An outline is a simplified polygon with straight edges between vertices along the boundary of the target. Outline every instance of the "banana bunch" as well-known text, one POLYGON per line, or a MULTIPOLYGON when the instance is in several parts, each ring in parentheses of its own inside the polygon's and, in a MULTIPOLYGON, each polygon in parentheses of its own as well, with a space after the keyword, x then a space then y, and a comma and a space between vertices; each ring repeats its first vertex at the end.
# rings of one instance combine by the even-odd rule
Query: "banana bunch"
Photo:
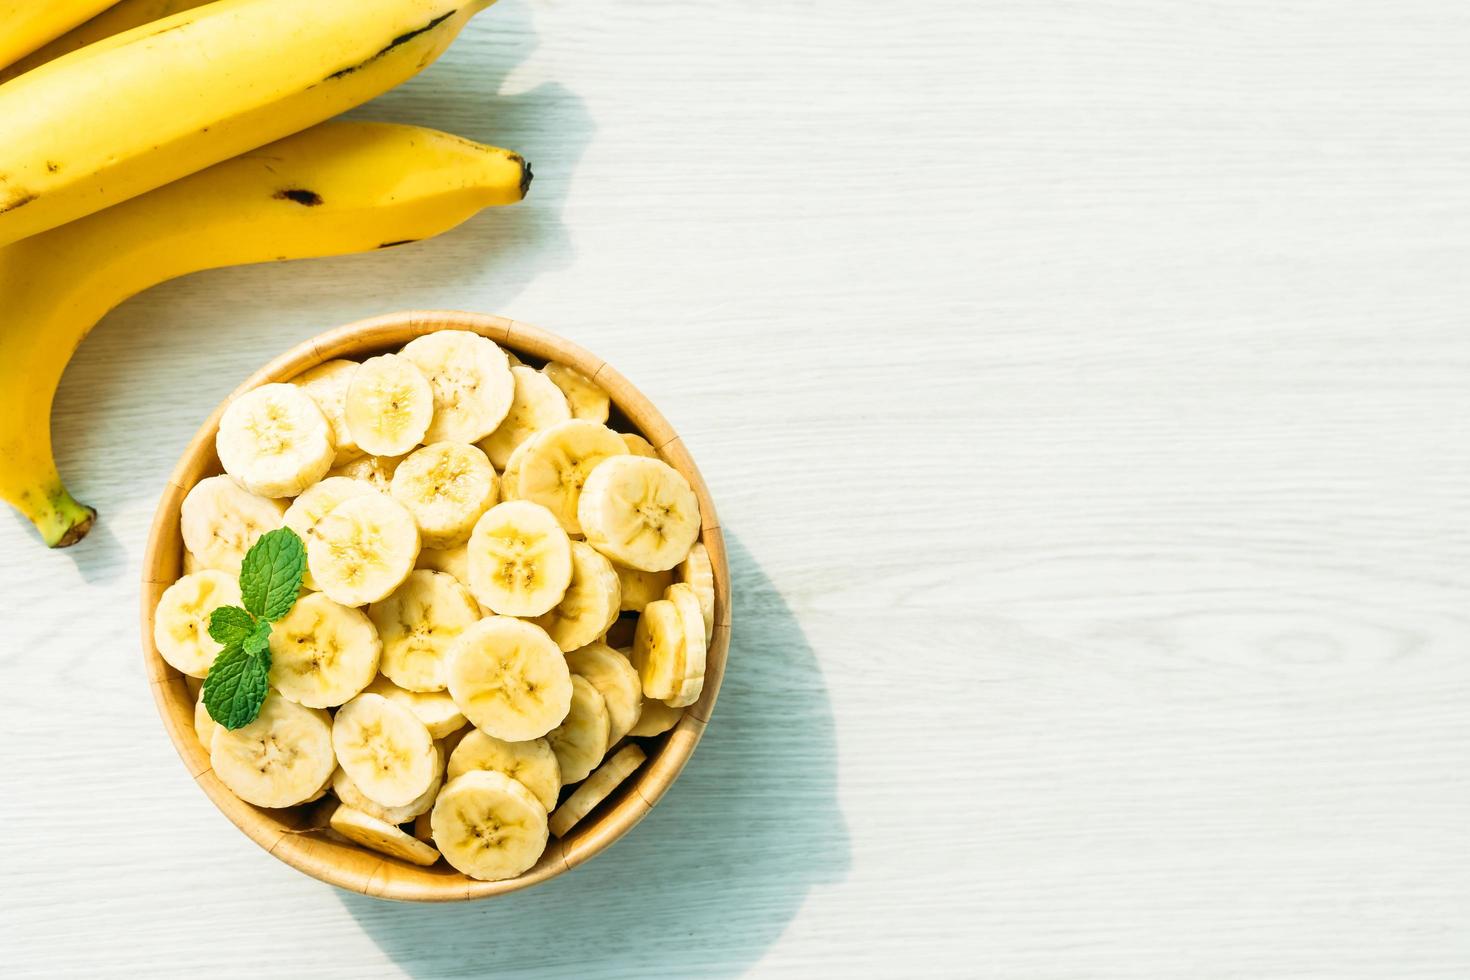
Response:
POLYGON ((219 648, 206 629, 214 609, 240 601, 236 580, 244 554, 266 531, 289 526, 305 544, 307 591, 270 633, 269 694, 257 720, 232 732, 198 709, 195 729, 225 786, 257 806, 284 807, 335 796, 330 828, 346 839, 400 860, 429 866, 441 859, 465 875, 488 881, 514 877, 537 863, 551 835, 565 836, 646 760, 638 739, 663 734, 700 697, 715 614, 715 575, 700 536, 700 505, 688 482, 639 435, 611 430, 607 393, 566 365, 529 366, 478 333, 444 329, 363 361, 331 360, 286 383, 267 384, 236 396, 221 416, 215 447, 226 474, 200 480, 181 505, 186 573, 163 593, 155 613, 155 648, 186 676, 205 677, 219 648), (630 647, 611 645, 631 631, 630 647))

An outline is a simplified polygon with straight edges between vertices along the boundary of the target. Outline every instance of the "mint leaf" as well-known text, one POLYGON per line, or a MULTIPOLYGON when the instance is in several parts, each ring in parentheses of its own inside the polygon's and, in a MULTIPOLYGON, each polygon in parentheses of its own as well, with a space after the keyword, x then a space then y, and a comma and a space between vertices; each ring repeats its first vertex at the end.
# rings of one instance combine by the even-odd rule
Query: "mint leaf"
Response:
POLYGON ((234 730, 249 724, 257 717, 268 690, 268 659, 247 653, 240 646, 229 646, 215 658, 203 687, 203 695, 206 708, 211 718, 227 729, 234 730))
POLYGON ((262 535, 246 554, 241 567, 240 586, 245 609, 257 616, 273 622, 285 616, 294 604, 299 593, 306 564, 305 548, 299 536, 289 528, 281 528, 262 535))
POLYGON ((242 642, 242 648, 245 653, 258 657, 262 657, 268 669, 270 665, 269 640, 272 625, 263 619, 256 624, 254 629, 242 642))
POLYGON ((242 644, 255 628, 256 619, 244 609, 234 606, 221 606, 212 611, 208 627, 208 634, 223 647, 242 644))

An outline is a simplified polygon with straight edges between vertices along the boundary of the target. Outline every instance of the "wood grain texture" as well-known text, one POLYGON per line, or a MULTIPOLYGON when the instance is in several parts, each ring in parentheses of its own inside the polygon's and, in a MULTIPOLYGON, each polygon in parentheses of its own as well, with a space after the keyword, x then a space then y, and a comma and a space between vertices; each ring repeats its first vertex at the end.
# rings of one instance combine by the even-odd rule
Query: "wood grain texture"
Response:
POLYGON ((0 786, 9 845, 0 861, 0 957, 7 975, 254 976, 273 966, 321 979, 387 976, 1186 978, 1462 978, 1470 974, 1470 531, 1470 276, 1470 10, 1446 0, 938 0, 924 5, 500 2, 425 74, 354 115, 434 125, 524 151, 538 174, 530 198, 431 242, 366 256, 204 274, 155 289, 120 308, 84 345, 63 386, 54 423, 64 472, 104 520, 80 549, 42 554, 20 521, 0 521, 0 588, 12 608, 0 654, 7 709, 0 786), (650 816, 606 854, 547 885, 482 905, 419 909, 342 896, 281 866, 239 835, 190 783, 158 725, 135 646, 134 592, 148 520, 173 461, 205 413, 263 360, 337 322, 409 306, 478 308, 545 325, 603 355, 656 402, 686 442, 719 502, 739 621, 718 708, 691 764, 650 816), (230 956, 200 937, 234 934, 244 922, 269 945, 230 956))

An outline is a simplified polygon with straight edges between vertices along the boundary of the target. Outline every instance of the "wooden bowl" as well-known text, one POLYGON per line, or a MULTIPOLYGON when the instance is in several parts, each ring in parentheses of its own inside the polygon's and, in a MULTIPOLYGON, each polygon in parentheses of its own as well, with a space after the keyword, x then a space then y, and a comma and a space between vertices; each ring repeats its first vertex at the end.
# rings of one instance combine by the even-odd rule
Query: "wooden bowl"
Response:
POLYGON ((591 859, 629 831, 665 793, 689 759, 709 719, 721 683, 730 637, 729 580, 725 548, 713 502, 694 462, 677 434, 655 407, 629 381, 595 355, 549 332, 501 317, 447 311, 410 311, 377 317, 340 327, 295 347, 251 376, 230 398, 265 383, 286 381, 325 361, 342 357, 357 359, 398 348, 415 337, 446 328, 472 330, 532 361, 556 360, 578 369, 607 391, 618 413, 687 478, 700 500, 703 539, 713 566, 716 590, 715 631, 709 649, 703 694, 670 732, 644 743, 649 760, 563 839, 552 838, 537 865, 515 879, 487 882, 468 878, 443 863, 425 868, 390 858, 323 834, 328 808, 308 804, 284 810, 260 809, 237 798, 216 776, 192 725, 195 702, 183 675, 164 662, 153 644, 153 612, 163 591, 181 575, 180 507, 186 492, 202 478, 222 472, 214 447, 216 429, 228 399, 214 410, 190 442, 165 488, 151 529, 143 566, 140 618, 146 669, 165 729, 189 771, 213 803, 250 838, 280 860, 313 877, 351 891, 393 900, 434 902, 468 900, 504 894, 545 881, 591 859))

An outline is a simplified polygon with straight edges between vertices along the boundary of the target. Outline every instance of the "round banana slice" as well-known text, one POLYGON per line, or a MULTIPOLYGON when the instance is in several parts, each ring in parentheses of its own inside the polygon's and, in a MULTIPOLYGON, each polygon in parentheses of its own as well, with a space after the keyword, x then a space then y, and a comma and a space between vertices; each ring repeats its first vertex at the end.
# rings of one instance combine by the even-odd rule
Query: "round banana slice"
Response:
POLYGON ((544 738, 515 742, 501 740, 476 729, 470 729, 449 757, 446 778, 452 780, 468 771, 483 770, 499 772, 522 783, 548 810, 555 806, 562 783, 557 757, 549 742, 544 738))
POLYGON ((628 733, 632 737, 653 737, 672 729, 682 717, 686 709, 682 707, 674 708, 661 701, 644 698, 638 721, 628 733))
POLYGON ((568 666, 575 676, 585 677, 603 695, 609 718, 608 744, 613 746, 632 730, 638 721, 642 709, 643 697, 640 677, 627 657, 603 643, 592 643, 567 655, 568 666))
POLYGON ((572 681, 564 656, 543 630, 533 624, 502 615, 482 620, 464 631, 451 649, 447 687, 457 706, 475 727, 506 741, 524 741, 546 735, 566 718, 572 699, 572 681))
POLYGON ((458 330, 443 330, 416 338, 403 347, 400 356, 415 364, 428 379, 433 391, 433 420, 423 441, 429 443, 444 441, 475 442, 493 432, 506 416, 512 405, 515 387, 508 360, 503 350, 492 341, 473 332, 458 330))
POLYGON ((571 678, 573 690, 570 709, 563 723, 546 736, 556 756, 563 783, 568 784, 584 779, 606 754, 609 744, 610 724, 608 710, 602 695, 594 685, 581 675, 573 674, 571 678))
POLYGON ((433 838, 449 864, 462 873, 480 880, 499 880, 514 877, 533 867, 545 849, 548 837, 546 809, 523 784, 499 772, 472 770, 449 781, 441 792, 432 811, 430 823, 433 838))
POLYGON ((605 391, 585 375, 573 368, 557 362, 550 362, 542 369, 545 374, 563 393, 570 408, 573 418, 590 420, 600 423, 606 422, 609 416, 610 400, 605 391))
POLYGON ((468 545, 467 559, 470 590, 479 603, 502 615, 517 616, 538 616, 549 611, 563 599, 572 578, 573 568, 571 542, 551 511, 530 501, 517 500, 499 504, 487 511, 476 524, 468 545))
POLYGON ((657 452, 651 444, 641 436, 633 433, 620 433, 629 453, 633 455, 656 459, 660 458, 657 452))
POLYGON ((411 803, 429 788, 441 767, 437 749, 425 725, 406 707, 375 694, 363 693, 338 710, 333 721, 331 735, 339 765, 365 795, 384 807, 398 807, 411 803))
POLYGON ((618 617, 621 600, 621 588, 619 578, 610 561, 582 541, 572 541, 571 548, 573 569, 571 579, 563 598, 552 610, 534 619, 552 638, 564 652, 582 647, 603 635, 618 617))
POLYGON ((694 545, 685 560, 674 570, 678 580, 690 586, 698 599, 704 624, 704 635, 707 644, 712 638, 714 625, 715 587, 712 563, 705 545, 701 542, 694 545))
POLYGON ((422 721, 434 739, 445 739, 467 726, 467 720, 446 691, 418 692, 404 689, 391 682, 388 678, 380 675, 365 689, 365 693, 377 694, 406 707, 422 721))
POLYGON ((264 497, 277 498, 295 496, 317 481, 330 469, 335 453, 329 422, 310 396, 292 384, 277 383, 260 386, 235 398, 224 411, 216 435, 216 450, 223 469, 249 491, 264 497))
POLYGON ((327 473, 327 478, 346 477, 365 481, 384 494, 389 493, 392 478, 398 467, 406 456, 365 456, 338 466, 327 473))
POLYGON ((211 751, 213 740, 216 733, 225 730, 209 715, 204 702, 201 688, 196 697, 196 703, 194 715, 194 724, 196 735, 206 753, 211 751))
POLYGON ((361 457, 364 453, 353 441, 346 421, 345 408, 347 389, 359 366, 357 362, 344 359, 334 359, 323 363, 294 378, 291 383, 301 388, 316 404, 329 423, 335 448, 333 465, 338 466, 361 457))
POLYGON ((299 599, 286 616, 273 625, 269 638, 270 653, 269 684, 284 697, 308 707, 320 708, 335 707, 353 698, 371 682, 378 671, 382 644, 373 624, 361 610, 338 604, 323 593, 309 593, 299 599))
MULTIPOLYGON (((403 806, 393 807, 384 807, 363 793, 340 766, 333 775, 331 787, 341 802, 392 825, 399 825, 430 811, 443 782, 443 764, 436 766, 433 780, 423 794, 403 806)), ((436 747, 436 760, 439 753, 436 747)))
POLYGON ((646 760, 646 754, 636 745, 628 745, 615 754, 586 779, 548 819, 549 831, 559 837, 563 837, 579 822, 604 800, 646 760))
POLYGON ((474 445, 441 441, 415 451, 405 458, 394 474, 390 493, 414 515, 425 547, 452 548, 466 543, 479 517, 498 500, 498 478, 484 452, 474 445))
POLYGON ((568 534, 580 534, 578 503, 589 475, 599 464, 611 457, 628 455, 625 445, 616 432, 597 422, 575 419, 545 428, 527 441, 514 481, 516 497, 544 505, 555 514, 568 534))
POLYGON ((382 493, 355 497, 338 504, 315 526, 312 538, 306 542, 308 570, 322 592, 342 605, 359 606, 380 600, 394 591, 413 569, 420 547, 419 533, 412 515, 398 502, 382 493))
POLYGON ((409 835, 397 827, 365 812, 347 805, 336 807, 329 821, 330 826, 349 840, 383 854, 423 866, 433 865, 439 858, 439 852, 432 846, 409 835))
POLYGON ((379 668, 394 684, 410 691, 426 692, 443 691, 447 685, 447 656, 452 642, 468 627, 481 618, 479 607, 467 589, 450 574, 415 569, 391 595, 370 605, 367 613, 382 640, 383 650, 379 668))
POLYGON ((674 580, 674 572, 670 570, 650 572, 614 564, 614 566, 620 580, 621 590, 620 609, 624 611, 641 612, 648 603, 662 597, 665 590, 674 580))
POLYGON ((675 583, 666 591, 665 598, 673 603, 681 621, 684 635, 684 667, 673 695, 665 699, 672 707, 680 707, 692 704, 698 699, 703 687, 707 649, 704 633, 704 623, 699 601, 691 586, 685 583, 675 583))
POLYGON ((234 731, 222 728, 214 734, 210 754, 212 769, 225 786, 241 799, 256 806, 278 808, 296 805, 309 800, 331 776, 335 766, 332 720, 325 711, 302 706, 269 691, 255 720, 234 731))
POLYGON ((508 415, 491 434, 480 441, 479 446, 498 469, 504 469, 514 450, 536 433, 572 417, 565 397, 560 389, 544 374, 526 366, 512 366, 511 371, 514 381, 514 396, 508 415))
POLYGON ((213 476, 200 481, 189 491, 181 505, 180 529, 185 546, 203 567, 219 570, 238 578, 244 555, 261 535, 280 526, 286 507, 283 501, 256 496, 244 489, 228 476, 213 476))
POLYGON ((684 622, 673 601, 664 599, 649 603, 640 616, 630 659, 639 674, 645 696, 666 701, 676 696, 683 688, 687 660, 684 622))
POLYGON ((687 556, 700 531, 699 501, 686 479, 676 470, 662 461, 624 454, 604 461, 588 475, 578 502, 579 521, 588 543, 621 565, 648 571, 660 571, 673 568, 687 556))
POLYGON ((164 591, 155 609, 153 636, 155 647, 165 661, 180 672, 193 677, 205 677, 222 647, 208 634, 209 621, 214 610, 220 606, 241 604, 241 593, 235 577, 216 570, 203 570, 180 578, 164 591))
POLYGON ((360 364, 349 385, 344 406, 344 413, 352 439, 364 451, 375 455, 396 456, 405 454, 424 439, 435 411, 434 394, 426 377, 412 361, 396 355, 388 354, 370 358, 360 364))
MULTIPOLYGON (((304 543, 310 541, 316 526, 332 509, 346 500, 378 492, 377 488, 365 480, 348 477, 330 476, 308 488, 290 504, 285 513, 282 525, 293 530, 304 543)), ((308 568, 304 574, 302 584, 308 589, 319 590, 308 568)))

